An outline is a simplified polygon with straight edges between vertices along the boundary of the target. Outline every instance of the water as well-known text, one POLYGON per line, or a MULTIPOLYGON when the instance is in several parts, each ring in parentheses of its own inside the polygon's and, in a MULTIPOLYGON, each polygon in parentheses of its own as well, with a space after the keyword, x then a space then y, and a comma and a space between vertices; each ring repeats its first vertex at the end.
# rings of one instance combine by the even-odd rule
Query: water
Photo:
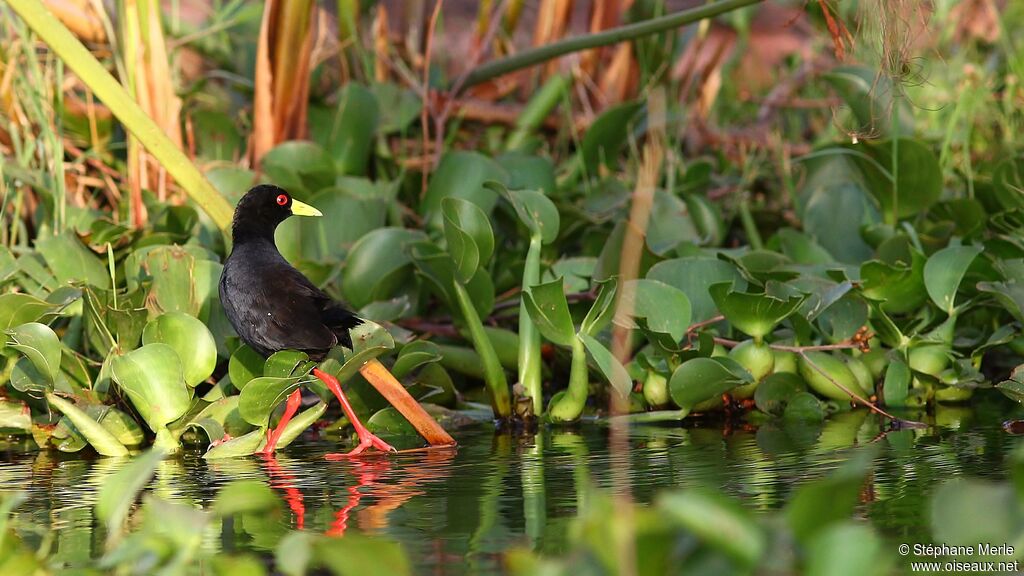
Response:
MULTIPOLYGON (((487 426, 457 431, 460 449, 348 461, 325 461, 323 455, 340 447, 314 438, 299 440, 275 459, 248 458, 208 462, 193 453, 162 463, 150 488, 161 497, 209 507, 219 486, 242 477, 268 482, 288 505, 270 526, 228 522, 203 536, 209 550, 247 550, 271 552, 286 529, 296 528, 339 535, 355 532, 382 534, 403 543, 419 573, 453 574, 466 572, 501 573, 503 550, 523 546, 556 555, 567 547, 567 525, 586 502, 591 484, 613 492, 612 467, 614 457, 629 470, 632 496, 640 502, 651 502, 663 488, 711 485, 743 500, 748 507, 765 511, 780 508, 797 485, 825 474, 843 462, 852 444, 880 443, 875 470, 862 494, 858 514, 870 519, 890 540, 902 542, 930 542, 926 498, 940 481, 957 476, 1005 478, 1005 457, 1018 441, 1000 428, 1004 419, 1024 417, 1021 411, 994 397, 971 408, 940 408, 928 429, 885 433, 881 421, 865 412, 846 413, 823 424, 727 425, 721 421, 688 422, 683 426, 646 426, 632 430, 629 453, 622 456, 609 453, 606 427, 587 423, 572 431, 548 431, 534 437, 499 435, 487 426)), ((104 535, 92 512, 98 487, 124 463, 115 460, 29 450, 18 444, 0 452, 0 491, 26 490, 29 499, 19 507, 19 520, 53 528, 55 558, 72 565, 102 554, 104 535)), ((26 540, 37 544, 41 535, 22 534, 26 540)))

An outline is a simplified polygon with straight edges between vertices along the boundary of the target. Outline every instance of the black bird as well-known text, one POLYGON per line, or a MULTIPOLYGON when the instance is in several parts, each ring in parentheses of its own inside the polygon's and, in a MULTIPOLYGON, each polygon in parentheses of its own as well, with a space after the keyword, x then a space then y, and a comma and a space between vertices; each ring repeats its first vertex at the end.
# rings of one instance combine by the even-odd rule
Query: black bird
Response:
MULTIPOLYGON (((348 330, 362 322, 356 315, 332 299, 286 261, 275 246, 274 233, 277 226, 291 215, 322 216, 320 211, 291 197, 285 190, 273 185, 259 185, 249 190, 237 204, 232 225, 233 249, 225 262, 219 286, 220 298, 228 319, 243 342, 264 356, 286 349, 303 350, 312 360, 322 360, 331 348, 339 344, 351 346, 348 330)), ((361 442, 349 455, 357 455, 371 446, 384 451, 396 450, 368 431, 356 416, 337 379, 317 368, 313 372, 337 397, 361 442)), ((285 412, 276 428, 269 431, 263 454, 273 453, 285 426, 297 410, 301 399, 299 390, 295 390, 287 400, 285 412)))

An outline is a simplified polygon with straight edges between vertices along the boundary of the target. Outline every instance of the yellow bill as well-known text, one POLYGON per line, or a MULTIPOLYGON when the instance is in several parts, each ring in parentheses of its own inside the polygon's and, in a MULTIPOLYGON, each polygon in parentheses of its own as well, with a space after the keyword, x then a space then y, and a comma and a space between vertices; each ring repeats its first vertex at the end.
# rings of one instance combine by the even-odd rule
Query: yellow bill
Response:
POLYGON ((309 205, 294 199, 293 198, 291 206, 291 212, 293 215, 304 216, 314 216, 318 217, 323 215, 319 210, 309 205))

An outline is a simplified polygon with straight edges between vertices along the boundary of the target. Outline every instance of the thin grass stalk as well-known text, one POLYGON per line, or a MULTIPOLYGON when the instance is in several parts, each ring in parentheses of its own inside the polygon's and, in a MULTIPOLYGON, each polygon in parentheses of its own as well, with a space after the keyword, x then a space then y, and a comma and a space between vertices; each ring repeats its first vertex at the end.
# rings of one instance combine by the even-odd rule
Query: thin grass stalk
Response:
POLYGON ((229 228, 232 216, 232 208, 188 158, 145 113, 119 83, 59 21, 48 12, 40 0, 7 0, 9 5, 19 16, 82 80, 110 109, 127 130, 140 139, 147 149, 189 195, 211 218, 218 227, 225 231, 229 228))
MULTIPOLYGON (((530 317, 525 299, 521 299, 519 315, 519 344, 518 363, 519 381, 532 401, 533 416, 540 418, 543 413, 541 359, 541 336, 530 317)), ((540 233, 536 232, 531 237, 524 267, 522 284, 523 288, 540 284, 540 255, 542 247, 542 239, 540 233)))
POLYGON ((460 91, 515 71, 534 66, 564 55, 580 51, 614 44, 666 31, 758 3, 765 0, 723 0, 718 2, 644 21, 611 29, 600 33, 576 36, 523 51, 511 56, 487 62, 472 71, 460 87, 460 91))

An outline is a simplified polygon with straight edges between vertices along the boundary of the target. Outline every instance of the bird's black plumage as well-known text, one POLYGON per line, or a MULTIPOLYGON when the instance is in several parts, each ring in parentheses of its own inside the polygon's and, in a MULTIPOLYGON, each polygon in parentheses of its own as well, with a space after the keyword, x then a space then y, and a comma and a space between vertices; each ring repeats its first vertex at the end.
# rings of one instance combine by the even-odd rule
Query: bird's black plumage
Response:
POLYGON ((249 190, 237 204, 232 227, 234 246, 225 263, 219 285, 220 298, 227 317, 242 341, 264 356, 286 349, 301 350, 318 361, 334 346, 340 343, 351 347, 348 329, 362 322, 357 316, 332 299, 286 261, 277 249, 274 239, 274 231, 279 224, 293 214, 292 209, 297 204, 285 190, 271 185, 260 185, 249 190))

